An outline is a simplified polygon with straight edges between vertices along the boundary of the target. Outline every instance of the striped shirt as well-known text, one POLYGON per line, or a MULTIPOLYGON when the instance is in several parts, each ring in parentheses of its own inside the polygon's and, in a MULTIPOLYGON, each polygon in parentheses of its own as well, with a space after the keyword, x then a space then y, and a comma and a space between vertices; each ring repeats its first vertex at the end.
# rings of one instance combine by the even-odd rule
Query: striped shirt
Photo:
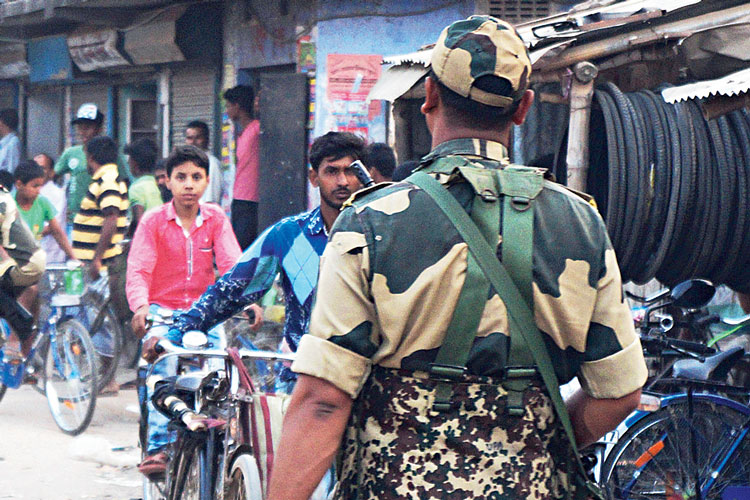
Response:
POLYGON ((75 216, 72 236, 74 253, 76 258, 83 261, 89 261, 93 260, 104 222, 103 210, 109 207, 118 207, 117 230, 102 257, 102 263, 106 265, 108 260, 120 254, 121 250, 117 243, 121 241, 126 233, 128 224, 126 215, 129 204, 126 183, 119 178, 117 165, 112 163, 101 166, 93 175, 86 194, 83 198, 78 212, 75 216))

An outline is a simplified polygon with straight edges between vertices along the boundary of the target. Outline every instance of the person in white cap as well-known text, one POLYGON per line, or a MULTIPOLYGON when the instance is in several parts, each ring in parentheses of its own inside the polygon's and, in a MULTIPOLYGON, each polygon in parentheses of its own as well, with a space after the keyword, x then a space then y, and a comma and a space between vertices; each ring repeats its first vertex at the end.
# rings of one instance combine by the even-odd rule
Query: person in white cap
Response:
MULTIPOLYGON (((55 165, 55 173, 59 175, 70 174, 70 178, 67 188, 68 193, 67 218, 68 225, 71 225, 91 181, 91 177, 87 170, 87 164, 83 146, 88 140, 101 134, 104 116, 95 103, 87 103, 80 106, 72 123, 74 127, 78 141, 77 145, 67 148, 60 157, 55 165)), ((117 162, 120 176, 130 181, 130 174, 126 160, 120 155, 117 162)))

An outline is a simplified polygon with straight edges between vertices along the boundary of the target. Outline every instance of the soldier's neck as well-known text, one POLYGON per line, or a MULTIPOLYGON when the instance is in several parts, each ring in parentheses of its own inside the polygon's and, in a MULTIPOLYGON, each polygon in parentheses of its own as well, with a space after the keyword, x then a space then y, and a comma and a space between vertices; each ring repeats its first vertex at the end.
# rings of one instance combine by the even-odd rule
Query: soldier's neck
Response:
POLYGON ((461 126, 444 124, 435 126, 432 135, 432 147, 433 149, 440 144, 449 140, 465 138, 472 138, 483 139, 501 143, 508 148, 510 133, 510 128, 508 127, 500 131, 496 130, 477 129, 461 126))

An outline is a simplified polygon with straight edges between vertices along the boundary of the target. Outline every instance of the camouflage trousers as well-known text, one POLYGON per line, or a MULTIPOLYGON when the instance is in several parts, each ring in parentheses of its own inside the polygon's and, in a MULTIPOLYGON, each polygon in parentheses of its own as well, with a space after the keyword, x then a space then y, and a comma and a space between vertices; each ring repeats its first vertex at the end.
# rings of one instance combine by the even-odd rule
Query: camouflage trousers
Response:
POLYGON ((506 391, 487 377, 469 377, 453 385, 453 410, 439 413, 432 409, 436 382, 408 371, 391 370, 376 366, 356 402, 345 434, 340 461, 339 485, 334 499, 417 499, 550 499, 565 498, 569 492, 569 471, 575 471, 570 445, 541 382, 534 382, 524 393, 525 415, 512 417, 505 411, 506 391))

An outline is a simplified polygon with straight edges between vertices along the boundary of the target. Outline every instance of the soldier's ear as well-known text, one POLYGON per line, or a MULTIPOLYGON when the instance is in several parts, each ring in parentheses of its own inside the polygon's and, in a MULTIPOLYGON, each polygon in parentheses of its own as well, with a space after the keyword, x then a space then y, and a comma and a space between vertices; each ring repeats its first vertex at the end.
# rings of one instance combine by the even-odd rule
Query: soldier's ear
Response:
POLYGON ((521 100, 517 109, 513 115, 512 120, 515 125, 520 126, 525 120, 527 114, 534 100, 534 90, 527 89, 524 94, 521 100))
POLYGON ((425 79, 425 100, 420 109, 421 112, 426 115, 435 109, 439 101, 439 94, 437 85, 430 76, 425 79))

